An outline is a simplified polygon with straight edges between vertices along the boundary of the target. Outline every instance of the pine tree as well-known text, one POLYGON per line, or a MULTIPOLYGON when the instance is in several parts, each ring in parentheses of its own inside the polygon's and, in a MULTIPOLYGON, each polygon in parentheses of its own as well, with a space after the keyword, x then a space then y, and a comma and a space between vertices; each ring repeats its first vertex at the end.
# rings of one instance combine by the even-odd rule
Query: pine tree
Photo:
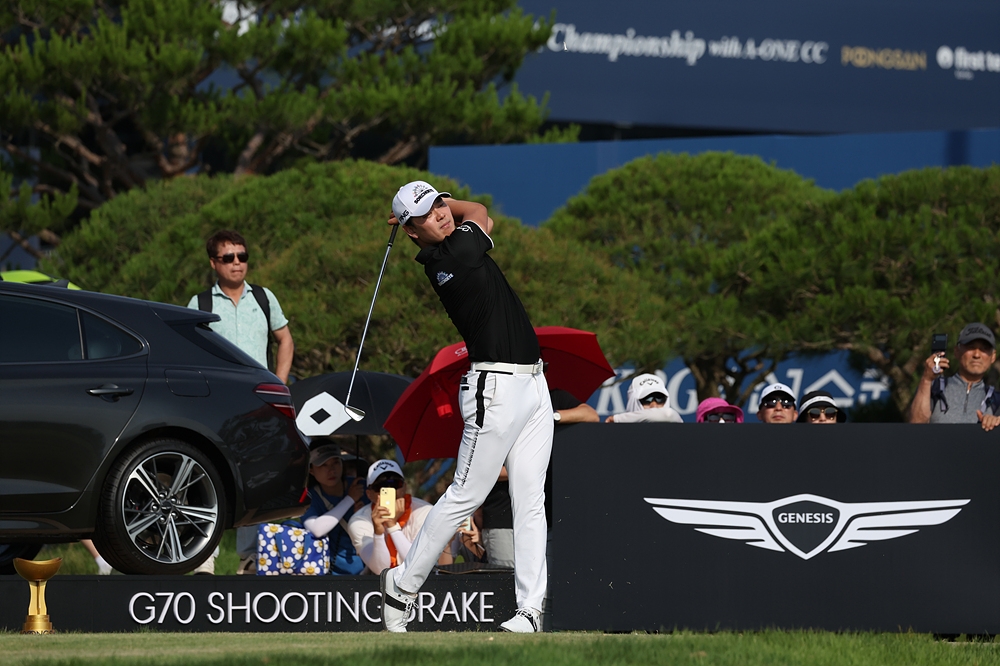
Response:
POLYGON ((512 84, 503 98, 498 87, 510 82, 525 56, 545 42, 550 23, 523 14, 512 0, 413 0, 405 4, 375 0, 264 0, 257 2, 186 0, 15 0, 0 10, 0 77, 6 94, 0 99, 0 146, 17 170, 56 193, 76 188, 80 211, 91 210, 124 191, 143 186, 151 179, 172 178, 206 168, 206 154, 235 173, 268 173, 304 156, 323 161, 361 155, 388 164, 417 159, 429 145, 441 141, 503 143, 534 138, 545 117, 544 102, 520 95, 512 84))

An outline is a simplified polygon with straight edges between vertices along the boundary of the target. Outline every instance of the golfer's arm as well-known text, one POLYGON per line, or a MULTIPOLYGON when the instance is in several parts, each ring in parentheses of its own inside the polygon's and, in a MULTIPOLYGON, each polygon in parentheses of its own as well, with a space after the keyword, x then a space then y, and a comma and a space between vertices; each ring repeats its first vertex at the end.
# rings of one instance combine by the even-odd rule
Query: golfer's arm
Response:
POLYGON ((446 198, 444 200, 451 210, 454 217, 458 220, 475 222, 479 226, 488 234, 492 232, 493 221, 489 216, 486 207, 478 203, 446 198))

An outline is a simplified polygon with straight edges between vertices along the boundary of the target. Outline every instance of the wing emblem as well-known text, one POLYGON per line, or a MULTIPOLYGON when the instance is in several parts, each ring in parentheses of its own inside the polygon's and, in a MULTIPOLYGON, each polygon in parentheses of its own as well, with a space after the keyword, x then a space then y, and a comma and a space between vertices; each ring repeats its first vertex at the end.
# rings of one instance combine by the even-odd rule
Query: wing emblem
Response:
POLYGON ((919 528, 943 524, 958 514, 970 499, 950 500, 845 503, 810 494, 801 494, 769 502, 753 502, 644 498, 660 516, 673 523, 693 526, 696 531, 717 537, 742 541, 751 546, 781 552, 788 551, 807 560, 824 551, 834 552, 863 546, 871 542, 897 538, 918 532, 919 528))

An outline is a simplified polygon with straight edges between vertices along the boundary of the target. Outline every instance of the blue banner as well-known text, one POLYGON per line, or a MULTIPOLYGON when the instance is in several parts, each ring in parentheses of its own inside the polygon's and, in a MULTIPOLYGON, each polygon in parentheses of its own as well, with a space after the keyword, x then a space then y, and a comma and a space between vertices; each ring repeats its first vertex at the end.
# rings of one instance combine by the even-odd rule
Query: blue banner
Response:
POLYGON ((903 2, 820 1, 807 3, 778 0, 751 3, 726 0, 656 2, 636 0, 612 3, 589 0, 566 2, 523 0, 519 3, 526 12, 545 18, 555 9, 556 21, 546 46, 524 62, 515 79, 521 91, 540 97, 549 92, 550 120, 627 125, 670 126, 770 132, 860 132, 970 129, 1000 126, 1000 2, 922 0, 903 2))

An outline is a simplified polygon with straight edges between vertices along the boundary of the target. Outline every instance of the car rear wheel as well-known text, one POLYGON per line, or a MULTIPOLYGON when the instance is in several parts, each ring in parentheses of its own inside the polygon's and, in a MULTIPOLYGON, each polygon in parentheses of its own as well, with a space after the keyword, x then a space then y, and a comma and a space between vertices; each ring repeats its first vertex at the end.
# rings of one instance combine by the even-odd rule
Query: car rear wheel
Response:
POLYGON ((32 560, 42 548, 42 544, 19 544, 0 544, 0 575, 12 575, 16 573, 13 563, 14 559, 19 558, 28 560, 32 560))
POLYGON ((226 501, 222 480, 213 463, 197 448, 179 440, 160 439, 143 443, 125 454, 113 467, 102 493, 95 542, 103 557, 118 571, 133 574, 178 574, 190 571, 209 558, 223 533, 226 501))

